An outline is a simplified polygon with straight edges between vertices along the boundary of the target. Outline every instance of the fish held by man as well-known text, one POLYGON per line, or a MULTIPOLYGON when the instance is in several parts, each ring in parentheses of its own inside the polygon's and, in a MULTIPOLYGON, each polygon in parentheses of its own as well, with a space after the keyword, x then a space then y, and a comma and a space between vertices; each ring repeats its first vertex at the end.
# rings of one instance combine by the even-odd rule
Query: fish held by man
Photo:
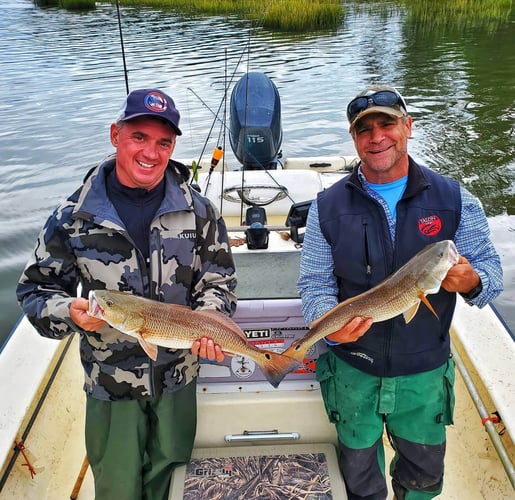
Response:
POLYGON ((259 349, 250 343, 238 325, 226 315, 214 310, 193 310, 187 306, 164 303, 115 290, 95 290, 89 292, 89 315, 101 319, 121 332, 137 339, 142 348, 151 359, 156 360, 159 346, 174 349, 189 349, 195 341, 204 336, 212 339, 225 353, 244 356, 251 359, 258 365, 269 382, 275 389, 286 375, 302 366, 299 361, 275 352, 259 349))
POLYGON ((406 324, 413 320, 421 301, 438 317, 426 296, 438 292, 442 282, 450 268, 458 262, 459 254, 452 240, 444 240, 426 246, 394 273, 370 290, 341 302, 312 323, 309 330, 305 336, 292 344, 283 354, 301 361, 305 358, 307 352, 313 344, 325 337, 339 330, 354 317, 372 318, 374 322, 378 322, 390 319, 400 314, 404 315, 406 324))

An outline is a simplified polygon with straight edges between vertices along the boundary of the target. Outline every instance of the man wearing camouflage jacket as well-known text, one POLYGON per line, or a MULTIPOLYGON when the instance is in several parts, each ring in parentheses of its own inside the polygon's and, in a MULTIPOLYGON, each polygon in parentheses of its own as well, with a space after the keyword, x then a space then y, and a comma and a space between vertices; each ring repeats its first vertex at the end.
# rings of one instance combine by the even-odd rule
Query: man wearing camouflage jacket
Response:
POLYGON ((179 130, 179 114, 171 98, 157 89, 141 89, 129 93, 117 122, 111 125, 111 141, 117 153, 89 172, 82 186, 56 209, 47 221, 18 285, 17 296, 28 318, 40 334, 50 338, 61 339, 76 332, 80 334, 80 353, 85 375, 86 409, 86 447, 95 480, 95 499, 113 500, 167 499, 171 474, 175 466, 189 460, 196 429, 196 377, 198 370, 198 355, 220 361, 224 355, 211 339, 199 339, 191 350, 175 350, 159 347, 157 361, 152 361, 135 340, 87 314, 89 290, 116 289, 164 302, 190 306, 194 309, 215 309, 229 315, 236 310, 236 277, 225 224, 213 205, 187 184, 188 171, 183 165, 170 159, 179 130))

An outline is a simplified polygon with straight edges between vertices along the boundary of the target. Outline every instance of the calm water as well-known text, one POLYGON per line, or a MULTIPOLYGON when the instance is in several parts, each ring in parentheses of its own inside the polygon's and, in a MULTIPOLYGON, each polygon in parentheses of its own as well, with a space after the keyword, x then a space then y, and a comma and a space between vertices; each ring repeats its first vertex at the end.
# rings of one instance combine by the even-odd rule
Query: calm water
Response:
MULTIPOLYGON (((484 21, 431 12, 428 19, 417 18, 417 13, 388 2, 347 2, 347 15, 339 28, 333 32, 304 35, 280 35, 256 29, 250 31, 248 23, 237 19, 211 18, 188 18, 166 11, 125 9, 121 11, 130 88, 159 86, 173 95, 182 114, 183 135, 177 143, 175 158, 198 159, 213 123, 213 111, 226 109, 221 104, 225 89, 248 70, 265 71, 278 86, 282 101, 284 156, 316 156, 354 153, 344 113, 345 105, 358 90, 371 82, 389 82, 402 90, 414 119, 414 136, 410 144, 411 154, 428 165, 460 180, 483 201, 505 269, 505 291, 495 304, 515 332, 514 294, 515 290, 515 105, 515 51, 515 18, 512 7, 501 7, 499 14, 484 21), (249 42, 251 57, 246 57, 249 42)), ((3 125, 0 132, 0 344, 21 313, 14 296, 15 286, 40 228, 56 204, 78 186, 88 167, 112 151, 107 133, 126 92, 115 7, 99 3, 95 11, 76 13, 55 9, 38 9, 30 0, 2 1, 0 5, 0 109, 3 125)), ((216 125, 206 148, 211 152, 221 131, 216 125)))

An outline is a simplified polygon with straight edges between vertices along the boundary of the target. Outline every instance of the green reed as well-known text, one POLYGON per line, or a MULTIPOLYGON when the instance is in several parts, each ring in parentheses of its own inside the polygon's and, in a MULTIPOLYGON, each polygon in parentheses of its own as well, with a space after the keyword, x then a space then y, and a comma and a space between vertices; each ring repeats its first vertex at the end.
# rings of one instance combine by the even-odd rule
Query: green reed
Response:
POLYGON ((441 27, 452 27, 485 28, 493 31, 500 23, 509 21, 509 18, 512 7, 512 0, 397 0, 398 4, 405 5, 411 18, 416 20, 419 23, 423 23, 427 31, 441 27))
POLYGON ((338 26, 343 15, 343 10, 340 2, 324 1, 280 0, 273 0, 268 5, 262 19, 262 23, 265 27, 288 31, 295 31, 300 30, 305 31, 311 29, 322 29, 338 26))
POLYGON ((58 7, 70 10, 76 10, 95 9, 95 0, 35 0, 36 5, 43 7, 58 7))
POLYGON ((344 13, 340 0, 120 0, 120 5, 147 6, 173 8, 185 13, 216 15, 236 15, 250 20, 263 27, 286 31, 303 31, 334 28, 338 26, 344 13))
MULTIPOLYGON (((304 32, 325 29, 333 29, 339 26, 343 17, 345 3, 354 3, 344 0, 118 0, 121 6, 148 6, 175 10, 184 14, 236 16, 250 20, 266 28, 290 32, 304 32)), ((383 9, 395 9, 396 5, 404 5, 411 19, 424 23, 425 29, 429 31, 433 29, 445 26, 489 27, 493 28, 508 19, 513 0, 399 0, 383 3, 377 0, 354 0, 363 7, 367 5, 375 12, 379 12, 383 9)), ((69 9, 87 9, 95 7, 95 0, 35 0, 36 4, 43 6, 57 6, 69 9)), ((117 0, 107 0, 113 3, 117 0)))

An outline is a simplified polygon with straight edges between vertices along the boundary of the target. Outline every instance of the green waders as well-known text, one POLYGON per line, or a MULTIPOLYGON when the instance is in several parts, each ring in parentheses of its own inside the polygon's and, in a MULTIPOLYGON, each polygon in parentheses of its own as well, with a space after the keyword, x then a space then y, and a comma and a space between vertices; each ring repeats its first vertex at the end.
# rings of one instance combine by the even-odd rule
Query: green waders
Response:
POLYGON ((386 378, 369 375, 349 365, 330 351, 318 358, 316 370, 329 420, 335 424, 339 439, 340 465, 345 481, 349 500, 365 498, 369 500, 384 500, 387 495, 384 452, 382 438, 385 427, 395 452, 395 456, 390 466, 393 487, 397 500, 426 500, 437 496, 442 490, 445 447, 445 426, 452 423, 454 404, 454 363, 452 359, 437 369, 412 375, 386 378))
POLYGON ((95 500, 167 500, 169 493, 170 480, 173 469, 178 465, 187 462, 190 457, 196 430, 196 380, 181 389, 155 398, 124 401, 104 401, 87 397, 86 406, 86 446, 88 458, 93 472, 95 484, 95 500))

